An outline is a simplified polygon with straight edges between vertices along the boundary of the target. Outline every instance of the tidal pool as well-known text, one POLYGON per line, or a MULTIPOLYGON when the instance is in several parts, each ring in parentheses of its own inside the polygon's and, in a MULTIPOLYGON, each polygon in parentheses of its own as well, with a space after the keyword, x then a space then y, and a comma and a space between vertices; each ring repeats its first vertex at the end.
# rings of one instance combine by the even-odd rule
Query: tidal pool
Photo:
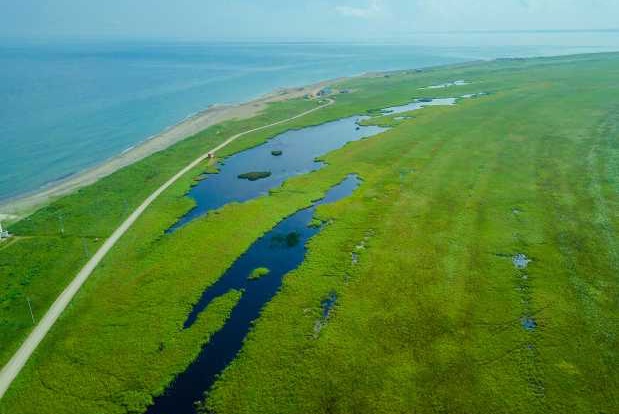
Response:
POLYGON ((525 330, 530 331, 535 330, 537 327, 537 323, 535 319, 531 317, 526 317, 522 318, 521 323, 522 326, 525 330))
POLYGON ((528 265, 532 260, 530 259, 525 255, 521 253, 519 253, 514 256, 513 255, 512 261, 515 267, 520 270, 526 269, 528 265))
POLYGON ((436 98, 438 99, 426 100, 422 100, 418 99, 411 103, 399 106, 389 107, 382 110, 383 114, 395 114, 407 112, 421 109, 427 106, 450 106, 456 104, 456 98, 436 98))
POLYGON ((469 84, 471 83, 464 80, 456 80, 458 81, 449 82, 441 84, 433 85, 421 88, 419 89, 442 89, 447 88, 453 86, 464 86, 469 84))

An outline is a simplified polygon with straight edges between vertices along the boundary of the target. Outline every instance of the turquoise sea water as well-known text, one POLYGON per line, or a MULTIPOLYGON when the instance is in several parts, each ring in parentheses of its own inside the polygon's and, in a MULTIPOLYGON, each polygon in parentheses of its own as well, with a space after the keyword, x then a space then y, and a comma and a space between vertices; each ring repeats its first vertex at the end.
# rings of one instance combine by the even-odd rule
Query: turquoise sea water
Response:
POLYGON ((587 44, 486 46, 451 46, 447 40, 440 45, 431 47, 399 44, 343 44, 273 43, 251 44, 227 43, 162 43, 22 44, 0 44, 0 200, 32 191, 111 157, 214 103, 235 103, 251 99, 281 87, 299 86, 325 79, 371 71, 413 68, 453 63, 482 58, 541 55, 610 50, 612 45, 587 44))

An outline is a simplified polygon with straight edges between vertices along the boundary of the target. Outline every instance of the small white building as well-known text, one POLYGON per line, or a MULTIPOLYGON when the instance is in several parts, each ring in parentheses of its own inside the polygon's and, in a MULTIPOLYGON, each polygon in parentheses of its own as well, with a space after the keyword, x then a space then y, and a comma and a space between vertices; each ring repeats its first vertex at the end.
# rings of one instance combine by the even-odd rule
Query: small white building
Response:
POLYGON ((10 235, 8 231, 3 228, 1 222, 0 223, 0 240, 5 239, 10 237, 10 235))

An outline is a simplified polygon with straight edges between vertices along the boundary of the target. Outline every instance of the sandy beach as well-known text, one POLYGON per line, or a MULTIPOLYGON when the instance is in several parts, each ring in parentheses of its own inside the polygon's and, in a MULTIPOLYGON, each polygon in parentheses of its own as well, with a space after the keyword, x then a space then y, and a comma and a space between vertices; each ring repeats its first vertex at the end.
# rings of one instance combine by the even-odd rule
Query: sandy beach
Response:
POLYGON ((190 117, 133 147, 95 166, 60 180, 51 183, 34 192, 28 193, 0 202, 0 221, 12 221, 25 216, 53 200, 57 198, 71 193, 100 179, 109 175, 118 170, 166 148, 211 126, 232 119, 246 119, 254 116, 263 110, 269 103, 302 97, 308 94, 315 95, 324 87, 342 80, 339 78, 301 87, 281 89, 254 100, 239 104, 231 105, 215 105, 195 115, 190 117))

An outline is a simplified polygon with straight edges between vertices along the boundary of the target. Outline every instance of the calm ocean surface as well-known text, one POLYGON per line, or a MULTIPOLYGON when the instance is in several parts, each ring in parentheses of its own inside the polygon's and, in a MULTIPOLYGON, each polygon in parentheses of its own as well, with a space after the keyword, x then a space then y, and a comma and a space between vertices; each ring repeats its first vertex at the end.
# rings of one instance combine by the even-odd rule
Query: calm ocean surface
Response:
POLYGON ((440 46, 429 47, 397 44, 245 44, 231 43, 219 44, 197 43, 131 44, 107 43, 38 45, 0 44, 0 200, 32 191, 111 157, 214 103, 236 103, 254 98, 280 87, 298 86, 330 78, 369 71, 414 68, 484 58, 561 54, 619 49, 618 34, 605 34, 605 40, 586 43, 555 42, 545 46, 521 44, 506 46, 453 46, 446 37, 440 46))

